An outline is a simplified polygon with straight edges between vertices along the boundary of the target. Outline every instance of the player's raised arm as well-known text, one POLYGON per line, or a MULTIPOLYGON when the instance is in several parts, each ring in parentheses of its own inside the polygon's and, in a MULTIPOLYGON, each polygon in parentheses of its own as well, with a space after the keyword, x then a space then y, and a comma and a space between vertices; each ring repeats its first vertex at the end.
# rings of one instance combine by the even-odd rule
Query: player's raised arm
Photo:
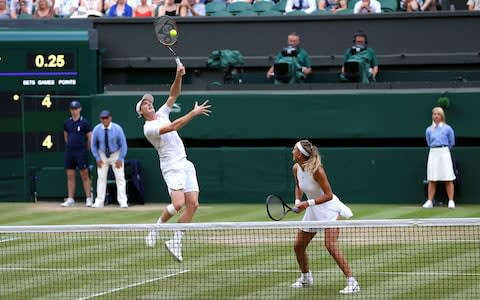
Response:
POLYGON ((182 84, 182 78, 185 74, 185 67, 182 65, 177 65, 177 69, 175 79, 170 88, 169 95, 169 96, 166 102, 167 106, 171 107, 172 108, 177 99, 181 92, 182 84))
POLYGON ((208 109, 212 106, 209 104, 207 99, 206 101, 199 105, 196 101, 194 107, 189 113, 175 120, 171 123, 165 126, 162 126, 159 130, 159 134, 164 134, 173 131, 177 131, 188 123, 196 116, 203 114, 207 116, 209 116, 211 112, 212 111, 208 109))

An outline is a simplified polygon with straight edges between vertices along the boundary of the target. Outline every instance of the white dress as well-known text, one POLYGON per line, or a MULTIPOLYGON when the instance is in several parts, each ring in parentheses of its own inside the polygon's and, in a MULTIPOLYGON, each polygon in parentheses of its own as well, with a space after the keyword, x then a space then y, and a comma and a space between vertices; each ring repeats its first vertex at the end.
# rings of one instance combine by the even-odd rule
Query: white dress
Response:
MULTIPOLYGON (((339 199, 335 194, 332 199, 324 203, 307 207, 303 220, 304 221, 336 221, 339 215, 346 218, 353 216, 352 211, 342 202, 339 199)), ((308 199, 314 199, 322 196, 324 192, 318 182, 314 178, 312 173, 304 170, 299 166, 297 169, 297 178, 299 187, 306 195, 308 199)), ((319 231, 319 229, 302 228, 303 231, 311 232, 314 231, 319 231)))

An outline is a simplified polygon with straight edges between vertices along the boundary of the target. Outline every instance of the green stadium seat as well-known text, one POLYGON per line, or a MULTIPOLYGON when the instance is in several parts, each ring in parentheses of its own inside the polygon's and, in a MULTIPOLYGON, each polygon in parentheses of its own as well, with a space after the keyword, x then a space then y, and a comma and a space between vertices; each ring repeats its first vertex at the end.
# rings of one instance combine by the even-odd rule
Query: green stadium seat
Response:
POLYGON ((241 1, 237 1, 227 5, 227 11, 231 13, 232 15, 236 15, 241 12, 247 10, 252 10, 252 6, 249 3, 241 1))
POLYGON ((396 0, 380 0, 382 12, 394 12, 398 11, 399 7, 399 2, 396 0))
POLYGON ((237 16, 258 16, 258 15, 255 11, 251 10, 243 10, 245 11, 240 11, 240 12, 235 15, 237 16))
POLYGON ((282 13, 282 14, 285 13, 285 8, 287 0, 280 0, 274 5, 273 9, 282 13))
POLYGON ((215 13, 222 11, 226 11, 226 5, 224 2, 220 2, 214 1, 215 2, 210 2, 206 4, 205 8, 206 12, 206 15, 209 16, 213 15, 215 13))
POLYGON ((263 16, 281 16, 283 15, 280 11, 276 10, 270 10, 268 11, 264 11, 259 13, 258 15, 263 16))
POLYGON ((255 1, 252 5, 252 10, 259 14, 262 12, 273 10, 274 4, 272 1, 265 0, 261 0, 259 1, 255 1))
POLYGON ((351 8, 349 8, 336 12, 336 14, 351 14, 355 13, 353 11, 353 7, 351 8))
POLYGON ((229 12, 225 10, 226 11, 224 11, 220 10, 222 11, 217 11, 213 13, 210 15, 208 16, 219 17, 231 16, 233 15, 229 12))

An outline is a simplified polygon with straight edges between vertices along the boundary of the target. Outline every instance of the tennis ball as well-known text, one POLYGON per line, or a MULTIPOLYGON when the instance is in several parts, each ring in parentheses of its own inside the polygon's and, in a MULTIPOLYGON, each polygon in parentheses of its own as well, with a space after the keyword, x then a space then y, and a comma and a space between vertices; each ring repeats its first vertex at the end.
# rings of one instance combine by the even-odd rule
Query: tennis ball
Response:
POLYGON ((177 35, 177 31, 175 29, 171 29, 173 30, 169 30, 171 31, 169 32, 171 37, 176 37, 177 35))

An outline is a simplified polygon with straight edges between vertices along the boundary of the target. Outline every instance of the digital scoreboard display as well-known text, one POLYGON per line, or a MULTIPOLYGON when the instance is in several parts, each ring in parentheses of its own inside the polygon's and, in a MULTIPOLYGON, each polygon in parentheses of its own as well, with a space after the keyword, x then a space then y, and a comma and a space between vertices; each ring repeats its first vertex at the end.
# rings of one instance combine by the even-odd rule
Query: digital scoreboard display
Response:
POLYGON ((79 100, 85 112, 88 116, 89 96, 99 91, 99 67, 97 49, 91 49, 90 30, 56 30, 6 29, 0 28, 0 139, 4 144, 0 153, 0 163, 3 167, 4 178, 12 183, 10 192, 0 193, 0 201, 11 201, 28 200, 30 196, 27 186, 31 179, 30 170, 60 165, 63 166, 64 139, 63 132, 63 122, 70 116, 69 103, 73 100, 79 100))

